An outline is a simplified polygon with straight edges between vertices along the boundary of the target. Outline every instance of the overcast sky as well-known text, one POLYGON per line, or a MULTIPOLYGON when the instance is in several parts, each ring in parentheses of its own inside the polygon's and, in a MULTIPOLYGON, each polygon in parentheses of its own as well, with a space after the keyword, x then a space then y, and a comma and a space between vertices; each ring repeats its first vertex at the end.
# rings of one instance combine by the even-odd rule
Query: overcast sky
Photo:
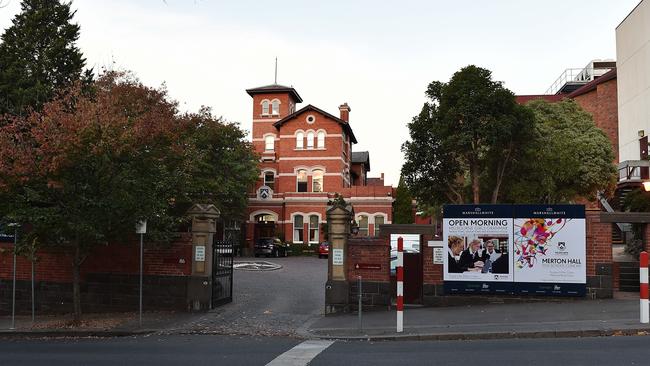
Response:
MULTIPOLYGON (((473 64, 493 70, 494 78, 517 94, 539 94, 544 92, 565 69, 584 67, 591 59, 615 59, 615 28, 640 0, 501 0, 343 1, 157 0, 74 0, 75 20, 81 27, 80 46, 90 67, 132 70, 145 84, 157 86, 165 82, 172 97, 179 100, 183 109, 194 110, 205 104, 227 120, 240 122, 244 129, 251 130, 251 100, 244 89, 273 83, 274 59, 278 57, 278 83, 295 87, 306 102, 298 107, 312 104, 338 116, 338 105, 347 101, 351 107, 350 122, 359 142, 353 151, 370 150, 372 177, 386 172, 387 184, 397 184, 402 161, 400 146, 408 137, 407 123, 421 110, 427 84, 434 80, 447 81, 453 72, 466 65, 473 64)), ((0 0, 9 5, 0 9, 0 29, 5 29, 19 10, 19 0, 0 0)))

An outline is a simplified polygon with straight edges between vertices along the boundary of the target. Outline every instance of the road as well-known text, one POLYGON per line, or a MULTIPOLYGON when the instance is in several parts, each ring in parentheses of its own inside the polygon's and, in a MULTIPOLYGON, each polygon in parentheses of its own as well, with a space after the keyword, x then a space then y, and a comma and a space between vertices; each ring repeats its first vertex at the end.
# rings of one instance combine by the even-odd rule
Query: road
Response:
POLYGON ((266 271, 256 271, 234 270, 234 293, 233 302, 213 310, 190 322, 175 326, 176 330, 183 332, 187 331, 214 334, 227 334, 260 336, 294 336, 299 328, 306 326, 310 321, 315 320, 324 312, 325 283, 327 279, 327 260, 314 257, 262 258, 243 258, 237 257, 234 262, 257 261, 268 261, 282 266, 280 270, 266 271))
POLYGON ((140 366, 157 365, 265 365, 271 362, 282 365, 305 364, 311 359, 310 365, 451 365, 455 366, 462 365, 563 365, 647 365, 650 358, 650 336, 629 337, 501 340, 467 341, 444 341, 344 342, 338 341, 319 349, 307 359, 293 357, 307 354, 301 340, 283 337, 240 337, 209 335, 176 335, 101 339, 52 339, 0 340, 0 364, 25 366, 42 365, 136 365, 140 366))

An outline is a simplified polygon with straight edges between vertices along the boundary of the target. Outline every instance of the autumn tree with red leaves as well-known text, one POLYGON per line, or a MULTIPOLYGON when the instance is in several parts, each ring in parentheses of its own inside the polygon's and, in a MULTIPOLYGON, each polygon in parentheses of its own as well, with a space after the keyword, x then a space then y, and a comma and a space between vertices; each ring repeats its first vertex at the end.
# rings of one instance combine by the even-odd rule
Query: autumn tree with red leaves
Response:
POLYGON ((175 101, 171 101, 165 90, 147 87, 126 73, 106 73, 94 83, 91 95, 78 85, 59 99, 45 104, 41 112, 35 112, 26 117, 10 117, 8 124, 0 129, 0 193, 6 204, 3 211, 13 221, 29 224, 31 229, 24 240, 61 248, 68 251, 72 259, 74 316, 77 322, 81 317, 80 274, 81 266, 94 247, 115 240, 124 240, 133 235, 135 222, 146 218, 151 238, 168 239, 183 218, 184 210, 192 201, 213 204, 232 211, 242 210, 245 204, 246 190, 257 179, 256 157, 242 130, 237 126, 213 117, 206 108, 195 114, 180 114, 175 101))

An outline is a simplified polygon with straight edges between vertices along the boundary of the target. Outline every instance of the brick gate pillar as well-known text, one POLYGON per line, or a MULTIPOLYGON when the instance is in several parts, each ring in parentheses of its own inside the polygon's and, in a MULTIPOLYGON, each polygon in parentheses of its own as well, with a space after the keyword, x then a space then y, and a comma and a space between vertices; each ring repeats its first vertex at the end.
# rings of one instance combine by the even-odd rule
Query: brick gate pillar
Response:
POLYGON ((351 205, 346 205, 344 201, 336 199, 334 203, 327 211, 327 219, 329 231, 328 280, 326 284, 325 298, 326 304, 326 313, 342 311, 347 311, 349 306, 348 301, 349 281, 348 283, 347 272, 348 250, 347 246, 351 228, 350 226, 353 216, 353 210, 351 205))
POLYGON ((188 281, 188 290, 187 297, 189 310, 205 310, 210 309, 212 292, 212 266, 213 250, 212 246, 214 234, 216 231, 216 221, 220 214, 219 210, 212 204, 195 204, 186 212, 192 219, 192 254, 191 263, 192 273, 188 281))

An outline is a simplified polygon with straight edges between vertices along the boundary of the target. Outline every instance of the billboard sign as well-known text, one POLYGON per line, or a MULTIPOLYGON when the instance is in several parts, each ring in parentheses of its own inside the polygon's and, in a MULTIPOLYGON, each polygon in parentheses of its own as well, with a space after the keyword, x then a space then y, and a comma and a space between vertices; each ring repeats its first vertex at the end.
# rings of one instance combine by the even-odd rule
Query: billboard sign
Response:
POLYGON ((506 293, 583 296, 586 288, 586 227, 584 205, 450 205, 443 208, 444 240, 447 253, 444 257, 444 285, 446 293, 506 293))

